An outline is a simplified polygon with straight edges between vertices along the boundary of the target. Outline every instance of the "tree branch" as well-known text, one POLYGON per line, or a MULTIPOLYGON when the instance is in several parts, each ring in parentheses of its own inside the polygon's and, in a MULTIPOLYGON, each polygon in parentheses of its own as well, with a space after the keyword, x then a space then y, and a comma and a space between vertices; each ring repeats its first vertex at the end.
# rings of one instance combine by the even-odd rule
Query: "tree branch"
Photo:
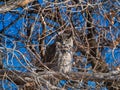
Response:
POLYGON ((10 0, 8 1, 4 4, 0 6, 0 13, 4 13, 12 10, 12 9, 16 9, 16 8, 25 6, 26 5, 31 2, 36 1, 34 0, 14 0, 16 1, 12 0, 10 0))

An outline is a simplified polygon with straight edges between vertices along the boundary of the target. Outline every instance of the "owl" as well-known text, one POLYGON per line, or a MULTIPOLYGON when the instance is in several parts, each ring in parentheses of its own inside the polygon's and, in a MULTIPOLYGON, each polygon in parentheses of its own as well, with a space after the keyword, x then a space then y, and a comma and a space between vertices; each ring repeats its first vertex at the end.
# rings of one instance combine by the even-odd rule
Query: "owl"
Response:
POLYGON ((57 71, 64 73, 70 72, 72 68, 73 53, 72 51, 73 45, 73 36, 71 31, 65 31, 65 32, 59 35, 57 35, 55 42, 55 44, 50 46, 47 50, 48 50, 47 53, 46 57, 48 55, 50 57, 47 57, 47 60, 51 62, 51 63, 55 63, 55 69, 57 69, 57 71))

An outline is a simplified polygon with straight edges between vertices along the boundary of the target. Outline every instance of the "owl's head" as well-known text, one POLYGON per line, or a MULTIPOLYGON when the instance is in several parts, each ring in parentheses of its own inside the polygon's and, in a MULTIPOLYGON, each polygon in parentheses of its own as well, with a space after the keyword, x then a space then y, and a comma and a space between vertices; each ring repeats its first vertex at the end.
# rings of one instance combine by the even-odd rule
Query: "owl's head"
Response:
POLYGON ((68 31, 65 32, 57 36, 56 41, 58 44, 66 47, 73 47, 73 37, 72 32, 68 31))

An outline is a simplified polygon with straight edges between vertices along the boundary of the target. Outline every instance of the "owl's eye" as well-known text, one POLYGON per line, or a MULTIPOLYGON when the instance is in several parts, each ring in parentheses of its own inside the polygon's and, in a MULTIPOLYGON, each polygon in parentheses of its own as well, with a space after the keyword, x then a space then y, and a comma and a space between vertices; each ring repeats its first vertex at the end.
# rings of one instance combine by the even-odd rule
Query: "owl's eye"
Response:
POLYGON ((59 37, 58 36, 57 41, 61 42, 59 41, 61 41, 63 40, 59 37))
POLYGON ((67 44, 71 41, 68 39, 66 39, 65 42, 67 44))

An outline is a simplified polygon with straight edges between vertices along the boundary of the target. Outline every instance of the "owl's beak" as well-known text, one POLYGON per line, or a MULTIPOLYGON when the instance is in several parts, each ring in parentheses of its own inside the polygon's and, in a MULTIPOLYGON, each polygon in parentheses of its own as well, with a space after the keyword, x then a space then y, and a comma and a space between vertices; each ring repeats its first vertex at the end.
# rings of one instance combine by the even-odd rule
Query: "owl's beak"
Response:
POLYGON ((64 41, 62 44, 62 45, 66 45, 64 41))

